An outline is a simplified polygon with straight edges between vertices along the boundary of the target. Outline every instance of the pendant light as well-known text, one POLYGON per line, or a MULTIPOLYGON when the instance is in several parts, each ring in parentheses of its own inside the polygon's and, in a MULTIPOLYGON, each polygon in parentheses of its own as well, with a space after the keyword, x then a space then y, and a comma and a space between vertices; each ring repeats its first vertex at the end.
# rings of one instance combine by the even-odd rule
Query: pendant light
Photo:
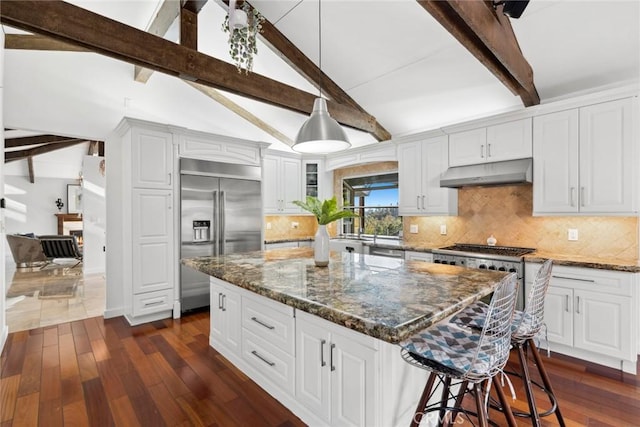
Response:
POLYGON ((322 67, 321 20, 321 0, 318 1, 319 33, 319 97, 315 99, 312 112, 310 116, 300 129, 297 135, 292 149, 299 152, 304 153, 323 154, 347 149, 351 146, 345 132, 335 119, 331 118, 327 108, 326 100, 322 96, 322 67))

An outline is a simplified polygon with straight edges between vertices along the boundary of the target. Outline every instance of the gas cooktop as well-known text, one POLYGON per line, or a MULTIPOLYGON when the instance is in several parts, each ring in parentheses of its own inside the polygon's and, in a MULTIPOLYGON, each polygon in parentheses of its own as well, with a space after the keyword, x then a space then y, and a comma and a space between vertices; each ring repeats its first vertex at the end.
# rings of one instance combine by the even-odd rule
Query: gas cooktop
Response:
POLYGON ((464 244, 456 243, 456 244, 438 249, 434 249, 434 252, 447 253, 451 253, 455 252, 459 253, 463 252, 476 254, 505 256, 516 257, 521 257, 536 250, 532 248, 510 247, 506 246, 493 246, 473 244, 464 244))

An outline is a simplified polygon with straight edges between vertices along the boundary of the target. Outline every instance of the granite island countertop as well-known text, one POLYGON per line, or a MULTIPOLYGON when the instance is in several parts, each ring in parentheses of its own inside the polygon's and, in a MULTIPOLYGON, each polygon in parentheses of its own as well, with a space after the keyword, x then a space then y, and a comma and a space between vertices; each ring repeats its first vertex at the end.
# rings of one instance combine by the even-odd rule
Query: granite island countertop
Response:
POLYGON ((493 271, 468 269, 460 267, 344 252, 331 252, 330 267, 315 267, 313 259, 313 248, 294 248, 234 254, 217 257, 203 257, 183 259, 181 263, 199 271, 255 293, 325 319, 348 328, 391 343, 396 343, 460 310, 467 305, 489 294, 509 273, 493 271))

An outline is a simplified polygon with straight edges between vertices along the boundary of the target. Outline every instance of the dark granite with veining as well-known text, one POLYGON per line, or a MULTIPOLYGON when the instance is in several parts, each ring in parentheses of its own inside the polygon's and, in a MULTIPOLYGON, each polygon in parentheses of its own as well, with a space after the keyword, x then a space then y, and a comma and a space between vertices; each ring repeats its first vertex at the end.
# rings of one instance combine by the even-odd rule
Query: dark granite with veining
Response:
POLYGON ((197 270, 235 285, 346 327, 391 343, 396 343, 424 328, 443 319, 467 305, 490 293, 509 273, 468 269, 460 267, 344 252, 332 252, 330 265, 324 268, 316 267, 313 260, 313 248, 293 248, 235 254, 218 257, 204 257, 183 259, 182 263, 197 270))
POLYGON ((627 272, 640 272, 640 266, 637 261, 588 257, 573 255, 563 255, 538 251, 525 256, 525 262, 540 263, 552 258, 554 265, 559 265, 607 270, 627 272))
POLYGON ((264 243, 267 244, 285 243, 296 242, 312 242, 314 239, 311 237, 307 237, 305 238, 289 238, 277 239, 265 240, 264 243))

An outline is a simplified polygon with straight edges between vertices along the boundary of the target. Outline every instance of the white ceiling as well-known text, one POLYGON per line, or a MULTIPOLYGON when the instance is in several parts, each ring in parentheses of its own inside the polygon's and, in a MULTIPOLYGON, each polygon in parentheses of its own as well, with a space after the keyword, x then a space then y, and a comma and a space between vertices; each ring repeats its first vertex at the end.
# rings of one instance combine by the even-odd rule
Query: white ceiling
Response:
MULTIPOLYGON (((447 32, 414 0, 377 1, 365 0, 322 0, 322 70, 396 137, 524 107, 520 98, 512 94, 447 32)), ((288 150, 286 146, 174 77, 155 73, 147 84, 133 82, 133 66, 92 53, 5 50, 4 127, 103 140, 124 115, 237 137, 273 143, 272 148, 288 150)), ((542 102, 612 86, 638 82, 640 74, 640 2, 636 0, 580 1, 554 1, 532 0, 520 19, 511 20, 523 54, 534 70, 534 80, 542 102)), ((312 60, 318 64, 318 0, 255 0, 251 3, 312 60)), ((94 0, 72 3, 144 30, 155 14, 159 1, 107 1, 94 0)), ((199 15, 199 50, 229 62, 225 34, 220 30, 225 13, 216 0, 209 0, 199 15)), ((306 116, 229 94, 236 102, 293 140, 306 116)), ((253 71, 313 93, 318 91, 261 42, 253 71)), ((348 130, 354 148, 376 142, 367 133, 348 130)), ((165 38, 177 40, 177 27, 175 23, 165 38)), ((46 162, 46 155, 36 157, 36 162, 46 162)), ((17 32, 5 26, 6 33, 17 32)))

